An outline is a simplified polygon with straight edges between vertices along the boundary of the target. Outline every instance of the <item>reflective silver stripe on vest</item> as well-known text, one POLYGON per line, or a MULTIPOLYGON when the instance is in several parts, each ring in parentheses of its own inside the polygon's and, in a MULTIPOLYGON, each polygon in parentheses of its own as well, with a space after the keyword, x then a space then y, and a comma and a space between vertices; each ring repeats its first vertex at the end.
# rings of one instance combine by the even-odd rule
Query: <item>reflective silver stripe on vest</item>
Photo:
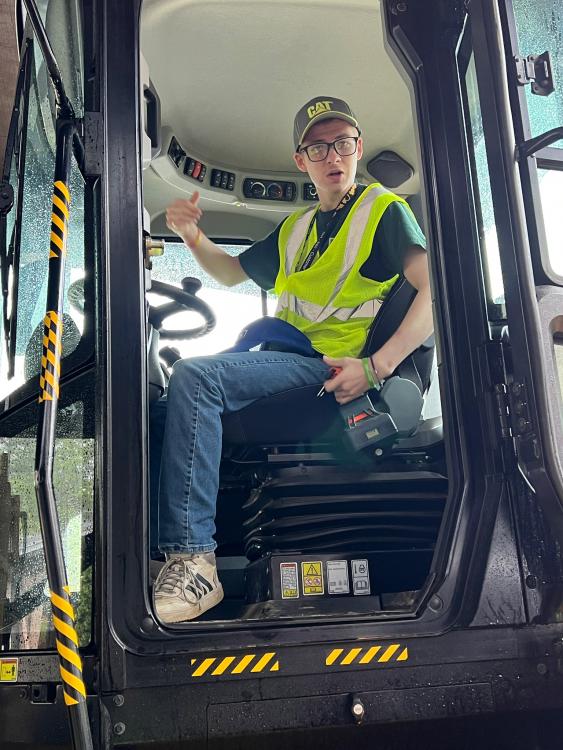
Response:
POLYGON ((313 206, 304 213, 295 223, 287 242, 286 253, 285 271, 286 275, 290 275, 293 262, 305 238, 312 216, 317 208, 313 206))
MULTIPOLYGON (((344 308, 336 306, 332 303, 345 281, 356 259, 357 252, 362 240, 372 207, 377 199, 389 191, 379 185, 371 189, 365 199, 360 203, 352 217, 348 231, 341 272, 327 305, 318 305, 314 303, 299 299, 285 292, 279 297, 276 313, 286 309, 312 322, 321 322, 332 316, 342 321, 346 321, 353 317, 375 317, 381 305, 378 300, 370 300, 354 308, 344 308)), ((286 256, 286 274, 289 274, 293 261, 303 242, 311 219, 310 212, 306 212, 295 224, 287 243, 286 256)))
POLYGON ((369 318, 374 318, 378 313, 382 303, 379 299, 369 300, 354 308, 337 307, 329 303, 324 307, 316 304, 300 300, 294 297, 290 298, 287 292, 284 292, 279 299, 276 312, 290 308, 289 309, 301 317, 313 322, 322 322, 331 316, 341 321, 349 321, 352 317, 369 318), (289 303, 291 298, 291 306, 289 303))

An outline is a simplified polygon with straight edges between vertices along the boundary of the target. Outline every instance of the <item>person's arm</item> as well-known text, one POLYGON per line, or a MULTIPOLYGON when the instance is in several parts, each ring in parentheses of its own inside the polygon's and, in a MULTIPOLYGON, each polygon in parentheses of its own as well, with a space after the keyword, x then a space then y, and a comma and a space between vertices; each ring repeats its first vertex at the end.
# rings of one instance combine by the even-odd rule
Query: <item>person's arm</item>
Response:
POLYGON ((176 232, 191 251, 199 265, 217 281, 226 286, 230 287, 249 279, 241 265, 237 256, 231 256, 205 236, 198 226, 203 211, 198 207, 199 194, 196 190, 190 199, 178 199, 167 208, 166 215, 166 224, 172 231, 176 232))
MULTIPOLYGON (((417 291, 416 295, 406 315, 396 331, 382 347, 372 355, 372 362, 379 378, 383 380, 388 377, 405 358, 414 351, 431 335, 433 328, 432 306, 427 255, 426 251, 418 246, 412 246, 406 252, 403 267, 404 276, 417 291)), ((325 362, 332 367, 343 368, 338 375, 325 383, 325 391, 334 393, 336 400, 343 405, 366 392, 370 388, 360 359, 348 357, 342 358, 332 358, 324 356, 325 362)))

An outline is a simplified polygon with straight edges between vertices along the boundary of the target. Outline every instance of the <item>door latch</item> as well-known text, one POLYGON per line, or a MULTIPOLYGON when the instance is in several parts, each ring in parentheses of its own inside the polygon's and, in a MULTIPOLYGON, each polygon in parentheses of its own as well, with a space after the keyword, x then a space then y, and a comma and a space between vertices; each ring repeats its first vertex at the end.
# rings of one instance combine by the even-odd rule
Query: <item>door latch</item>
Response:
POLYGON ((520 86, 524 86, 530 83, 532 93, 541 96, 547 96, 554 92, 554 83, 550 53, 547 51, 539 55, 529 55, 526 57, 514 57, 515 66, 517 81, 520 86))

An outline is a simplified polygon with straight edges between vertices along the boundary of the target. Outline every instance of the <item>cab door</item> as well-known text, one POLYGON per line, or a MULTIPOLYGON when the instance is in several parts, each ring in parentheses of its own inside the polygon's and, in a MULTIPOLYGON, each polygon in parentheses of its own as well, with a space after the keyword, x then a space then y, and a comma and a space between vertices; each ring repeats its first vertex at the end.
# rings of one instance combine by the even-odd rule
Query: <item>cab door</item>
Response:
POLYGON ((563 7, 558 0, 496 0, 472 0, 469 8, 479 93, 495 227, 494 242, 502 278, 503 296, 510 346, 506 382, 497 385, 500 418, 506 421, 506 432, 516 454, 517 466, 559 536, 563 535, 563 129, 563 7))

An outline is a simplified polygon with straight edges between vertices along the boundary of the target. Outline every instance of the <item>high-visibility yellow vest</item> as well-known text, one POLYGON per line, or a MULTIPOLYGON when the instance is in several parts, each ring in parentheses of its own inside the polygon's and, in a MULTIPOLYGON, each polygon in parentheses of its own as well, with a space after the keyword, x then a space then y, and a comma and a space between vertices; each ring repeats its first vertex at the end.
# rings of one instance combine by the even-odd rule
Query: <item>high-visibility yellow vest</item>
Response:
POLYGON ((301 271, 294 270, 304 261, 317 239, 316 226, 313 226, 306 241, 307 231, 315 216, 316 207, 304 209, 291 214, 282 225, 279 235, 280 266, 274 289, 279 299, 275 315, 295 326, 307 336, 316 350, 333 357, 358 356, 364 347, 368 330, 384 299, 398 278, 398 274, 382 282, 362 277, 359 272, 371 253, 374 236, 381 217, 389 204, 396 201, 407 204, 403 199, 376 183, 367 187, 353 205, 341 227, 324 252, 308 269, 301 271))

